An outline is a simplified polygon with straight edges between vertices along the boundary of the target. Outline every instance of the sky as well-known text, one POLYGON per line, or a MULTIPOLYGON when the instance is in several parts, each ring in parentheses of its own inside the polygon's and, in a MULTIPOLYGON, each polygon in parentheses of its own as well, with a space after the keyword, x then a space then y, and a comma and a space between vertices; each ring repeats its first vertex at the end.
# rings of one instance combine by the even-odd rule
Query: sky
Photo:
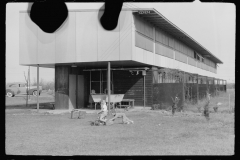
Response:
MULTIPOLYGON (((236 5, 229 3, 202 3, 197 1, 192 3, 124 3, 124 8, 154 8, 170 21, 177 26, 221 60, 224 64, 218 64, 217 73, 216 77, 226 80, 229 82, 235 82, 235 49, 236 41, 235 43, 236 35, 236 5)), ((28 66, 19 66, 19 11, 26 10, 28 6, 28 3, 8 3, 6 6, 6 78, 6 82, 25 82, 24 73, 27 74, 28 66)), ((44 68, 40 68, 40 79, 47 81, 54 81, 54 75, 55 77, 54 69, 44 68)), ((69 10, 70 9, 77 9, 89 7, 91 8, 92 3, 66 3, 69 10)), ((37 67, 30 67, 31 83, 37 76, 37 67)), ((100 6, 104 3, 96 3, 100 6)))

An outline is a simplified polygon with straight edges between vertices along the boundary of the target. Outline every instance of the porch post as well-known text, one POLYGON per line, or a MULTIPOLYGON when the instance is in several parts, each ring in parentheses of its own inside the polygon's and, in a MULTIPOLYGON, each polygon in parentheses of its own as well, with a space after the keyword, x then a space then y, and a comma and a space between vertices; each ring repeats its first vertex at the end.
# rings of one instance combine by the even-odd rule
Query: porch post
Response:
POLYGON ((39 112, 39 63, 37 66, 37 112, 39 112))
POLYGON ((108 110, 110 110, 110 101, 111 103, 110 96, 110 88, 111 90, 110 85, 110 78, 111 74, 110 69, 111 71, 111 65, 109 61, 108 63, 108 71, 107 82, 108 96, 108 110))
POLYGON ((182 94, 183 92, 182 97, 182 105, 184 105, 185 99, 185 84, 186 86, 185 81, 185 72, 183 70, 183 77, 182 90, 182 94))
POLYGON ((143 77, 144 83, 143 81, 144 85, 144 109, 145 107, 145 74, 143 77))
POLYGON ((198 82, 199 78, 198 80, 198 73, 197 76, 197 103, 198 105, 199 95, 199 87, 198 82))

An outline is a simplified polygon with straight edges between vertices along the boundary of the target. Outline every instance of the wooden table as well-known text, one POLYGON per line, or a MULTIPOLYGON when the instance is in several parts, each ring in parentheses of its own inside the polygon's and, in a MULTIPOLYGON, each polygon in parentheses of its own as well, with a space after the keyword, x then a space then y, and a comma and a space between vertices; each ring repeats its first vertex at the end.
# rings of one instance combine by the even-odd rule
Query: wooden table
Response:
POLYGON ((127 111, 130 107, 134 107, 134 101, 136 100, 132 99, 123 99, 119 104, 120 109, 122 106, 124 106, 127 111), (129 104, 126 105, 122 105, 122 102, 126 102, 129 104))

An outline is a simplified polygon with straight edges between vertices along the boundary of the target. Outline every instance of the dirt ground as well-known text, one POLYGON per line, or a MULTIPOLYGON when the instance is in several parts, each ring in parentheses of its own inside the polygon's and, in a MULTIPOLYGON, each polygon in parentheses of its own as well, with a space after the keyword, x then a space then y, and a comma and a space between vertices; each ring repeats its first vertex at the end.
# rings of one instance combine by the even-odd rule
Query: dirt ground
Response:
POLYGON ((126 112, 127 116, 134 121, 134 124, 122 124, 121 119, 117 119, 114 125, 108 126, 91 126, 90 122, 96 118, 96 114, 87 114, 86 119, 70 119, 70 113, 60 115, 46 114, 20 110, 6 110, 6 153, 12 155, 234 155, 234 142, 235 138, 234 129, 234 114, 224 113, 214 113, 210 114, 210 121, 208 121, 200 114, 190 112, 180 113, 180 112, 173 116, 168 112, 154 111, 132 111, 126 112))

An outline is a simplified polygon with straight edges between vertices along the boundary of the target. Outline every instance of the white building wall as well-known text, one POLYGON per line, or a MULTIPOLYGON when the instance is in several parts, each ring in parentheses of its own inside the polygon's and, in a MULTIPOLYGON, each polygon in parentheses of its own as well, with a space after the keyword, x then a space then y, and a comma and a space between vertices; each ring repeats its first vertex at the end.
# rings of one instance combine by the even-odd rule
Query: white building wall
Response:
MULTIPOLYGON (((211 77, 215 77, 216 74, 193 66, 162 55, 156 54, 141 48, 135 46, 135 27, 132 14, 132 11, 122 11, 120 15, 117 27, 112 31, 107 31, 103 29, 99 21, 98 17, 100 17, 102 13, 97 11, 88 11, 86 10, 81 12, 77 11, 69 12, 68 18, 60 28, 54 33, 49 34, 44 32, 32 22, 27 13, 20 13, 20 37, 19 41, 20 45, 20 64, 24 65, 33 64, 44 64, 67 63, 87 62, 108 61, 118 61, 131 60, 151 65, 162 67, 182 70, 190 73, 194 73, 211 77)), ((174 58, 176 58, 176 52, 174 49, 174 58)), ((180 55, 180 58, 184 58, 185 55, 180 55)), ((179 57, 179 52, 177 56, 179 57)))
POLYGON ((20 46, 20 58, 19 62, 21 65, 38 64, 72 63, 83 62, 109 61, 132 60, 132 48, 133 44, 132 37, 132 27, 133 23, 132 16, 132 11, 122 11, 120 15, 117 27, 112 31, 105 30, 101 25, 99 19, 103 11, 95 10, 89 11, 85 10, 83 11, 69 11, 68 17, 59 29, 53 33, 45 33, 32 21, 26 12, 20 12, 20 40, 19 38, 20 46))

